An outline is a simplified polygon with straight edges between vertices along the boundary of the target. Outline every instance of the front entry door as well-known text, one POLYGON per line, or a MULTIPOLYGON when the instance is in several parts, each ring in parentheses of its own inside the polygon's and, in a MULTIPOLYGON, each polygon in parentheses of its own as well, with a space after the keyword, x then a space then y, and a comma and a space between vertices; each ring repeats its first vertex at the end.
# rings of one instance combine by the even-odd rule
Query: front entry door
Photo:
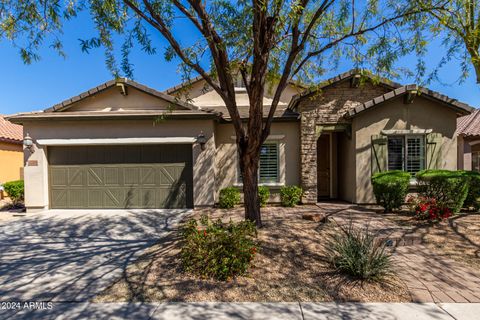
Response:
POLYGON ((330 134, 322 134, 317 141, 317 194, 319 199, 324 199, 330 197, 330 134))

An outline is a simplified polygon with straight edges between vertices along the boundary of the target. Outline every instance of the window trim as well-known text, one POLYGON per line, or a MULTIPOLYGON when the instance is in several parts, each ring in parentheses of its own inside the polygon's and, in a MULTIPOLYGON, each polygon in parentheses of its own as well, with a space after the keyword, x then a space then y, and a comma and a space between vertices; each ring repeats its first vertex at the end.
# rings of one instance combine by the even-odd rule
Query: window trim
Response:
MULTIPOLYGON (((388 149, 388 138, 393 137, 403 137, 403 152, 402 167, 402 171, 409 172, 407 171, 408 151, 408 138, 421 138, 423 141, 423 165, 421 171, 425 169, 427 165, 427 143, 426 134, 414 133, 408 132, 410 133, 392 134, 387 135, 387 171, 393 171, 389 167, 389 157, 390 153, 388 149)), ((416 173, 409 173, 413 175, 416 173)))

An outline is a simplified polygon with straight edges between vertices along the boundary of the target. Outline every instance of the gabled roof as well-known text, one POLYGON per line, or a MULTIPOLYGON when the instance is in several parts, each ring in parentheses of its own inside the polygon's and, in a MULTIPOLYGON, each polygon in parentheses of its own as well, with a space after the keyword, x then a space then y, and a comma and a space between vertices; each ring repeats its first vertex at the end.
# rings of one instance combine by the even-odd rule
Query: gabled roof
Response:
POLYGON ((367 101, 352 109, 345 115, 348 117, 353 117, 360 113, 373 107, 400 96, 414 92, 413 94, 437 102, 453 109, 463 116, 469 114, 475 109, 468 105, 457 100, 441 94, 432 90, 414 85, 405 85, 407 86, 402 86, 395 89, 371 100, 367 101))
POLYGON ((141 84, 126 78, 121 78, 108 81, 100 85, 42 111, 14 114, 7 118, 14 123, 21 124, 25 121, 35 120, 70 119, 80 120, 85 119, 148 119, 163 116, 173 118, 191 119, 202 118, 217 118, 222 115, 214 110, 202 109, 191 104, 179 100, 174 97, 141 84), (106 111, 108 112, 97 111, 93 112, 89 111, 61 112, 68 109, 76 103, 101 92, 119 85, 123 85, 134 88, 149 95, 154 96, 176 106, 173 110, 136 110, 106 111))
POLYGON ((475 109, 471 114, 457 119, 457 128, 456 132, 458 135, 469 136, 480 136, 480 109, 475 109))
POLYGON ((17 125, 12 123, 8 121, 2 116, 0 114, 0 141, 12 143, 21 144, 23 140, 23 128, 21 125, 17 125))
POLYGON ((401 84, 392 81, 385 78, 377 77, 373 75, 373 73, 368 70, 355 68, 346 72, 333 77, 321 82, 318 86, 310 90, 307 90, 293 97, 288 106, 288 109, 294 110, 296 107, 299 101, 316 94, 320 91, 328 87, 350 79, 358 75, 376 82, 380 85, 392 90, 393 90, 402 86, 401 84))
POLYGON ((182 108, 183 109, 197 110, 199 109, 190 104, 180 101, 169 95, 146 86, 129 79, 125 78, 119 78, 117 79, 113 79, 73 97, 63 101, 43 111, 46 112, 44 113, 63 111, 68 108, 75 103, 87 98, 112 87, 114 87, 118 84, 123 84, 134 88, 138 90, 153 96, 157 97, 182 108))
MULTIPOLYGON (((203 80, 203 76, 196 76, 196 77, 186 80, 179 84, 175 86, 166 89, 164 92, 165 93, 169 95, 173 94, 178 91, 184 88, 203 80)), ((306 88, 306 87, 292 80, 288 80, 288 84, 295 86, 297 86, 300 88, 306 88)))

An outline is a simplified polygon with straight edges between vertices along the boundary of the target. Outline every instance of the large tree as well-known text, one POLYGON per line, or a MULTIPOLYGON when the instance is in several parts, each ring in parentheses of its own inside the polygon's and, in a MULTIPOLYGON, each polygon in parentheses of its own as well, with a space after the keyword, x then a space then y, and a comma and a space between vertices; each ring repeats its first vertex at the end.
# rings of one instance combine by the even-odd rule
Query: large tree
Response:
POLYGON ((274 115, 282 93, 291 80, 313 84, 324 71, 336 66, 341 59, 351 59, 356 67, 368 64, 378 73, 390 72, 394 61, 400 56, 410 52, 423 41, 414 33, 421 12, 443 9, 445 0, 418 7, 412 1, 388 0, 357 1, 353 0, 296 0, 292 1, 272 0, 233 1, 225 0, 170 0, 82 0, 66 2, 59 0, 3 0, 0 6, 0 36, 9 39, 20 49, 23 58, 27 63, 39 58, 37 49, 47 41, 51 41, 51 46, 62 54, 61 30, 65 19, 71 19, 83 10, 89 13, 98 33, 82 41, 84 51, 96 47, 105 47, 107 65, 116 75, 120 72, 131 77, 132 69, 129 54, 136 42, 143 50, 152 55, 160 45, 168 45, 164 52, 166 60, 178 59, 187 79, 192 74, 199 74, 222 99, 228 110, 236 135, 243 185, 246 218, 261 226, 260 208, 257 194, 259 158, 261 147, 269 134, 274 115), (233 84, 238 74, 242 77, 249 97, 249 117, 245 122, 240 118, 233 84), (273 97, 267 116, 263 115, 263 95, 271 89, 273 97), (120 67, 117 67, 114 40, 118 34, 122 36, 120 67), (188 22, 195 31, 186 39, 180 28, 188 22), (149 35, 157 33, 163 41, 156 44, 149 35), (274 83, 270 89, 268 83, 274 83))
MULTIPOLYGON (((462 73, 458 80, 464 80, 469 75, 469 70, 472 66, 475 72, 477 84, 480 84, 480 1, 476 0, 452 0, 447 2, 444 6, 437 7, 431 10, 426 10, 425 14, 431 17, 428 24, 423 24, 423 29, 427 28, 428 31, 432 33, 434 37, 438 36, 442 37, 442 44, 447 49, 439 64, 432 74, 432 78, 437 76, 438 71, 441 67, 455 57, 461 61, 462 73)), ((432 0, 415 0, 419 8, 431 8, 432 0)))

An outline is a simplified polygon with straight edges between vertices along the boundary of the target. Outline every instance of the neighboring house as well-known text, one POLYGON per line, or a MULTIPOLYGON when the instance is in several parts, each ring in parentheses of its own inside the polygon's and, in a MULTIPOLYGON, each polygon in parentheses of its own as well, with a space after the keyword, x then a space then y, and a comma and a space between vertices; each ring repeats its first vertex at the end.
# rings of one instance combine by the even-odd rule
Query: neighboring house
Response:
MULTIPOLYGON (((198 78, 161 93, 125 78, 108 82, 41 112, 13 115, 11 121, 22 124, 36 143, 25 168, 26 205, 30 211, 48 208, 165 208, 210 206, 216 203, 220 189, 229 186, 241 186, 233 127, 222 100, 202 79, 198 78)), ((375 79, 353 70, 326 81, 314 92, 308 92, 292 83, 284 91, 268 138, 261 152, 259 179, 261 184, 269 186, 275 195, 282 185, 301 185, 305 191, 303 203, 313 203, 324 198, 340 199, 357 203, 372 203, 374 199, 370 179, 373 172, 397 169, 413 173, 424 168, 456 169, 457 165, 457 142, 455 134, 457 117, 469 114, 472 108, 455 100, 426 89, 375 79)), ((240 80, 236 88, 238 107, 242 118, 248 118, 248 96, 240 80)), ((264 98, 265 115, 269 110, 272 96, 269 89, 264 98)))
POLYGON ((480 171, 480 110, 477 109, 469 115, 459 118, 457 122, 458 146, 458 169, 480 171))
POLYGON ((23 138, 23 130, 22 126, 9 122, 0 114, 0 185, 5 182, 22 179, 23 164, 24 156, 22 144, 23 138))

